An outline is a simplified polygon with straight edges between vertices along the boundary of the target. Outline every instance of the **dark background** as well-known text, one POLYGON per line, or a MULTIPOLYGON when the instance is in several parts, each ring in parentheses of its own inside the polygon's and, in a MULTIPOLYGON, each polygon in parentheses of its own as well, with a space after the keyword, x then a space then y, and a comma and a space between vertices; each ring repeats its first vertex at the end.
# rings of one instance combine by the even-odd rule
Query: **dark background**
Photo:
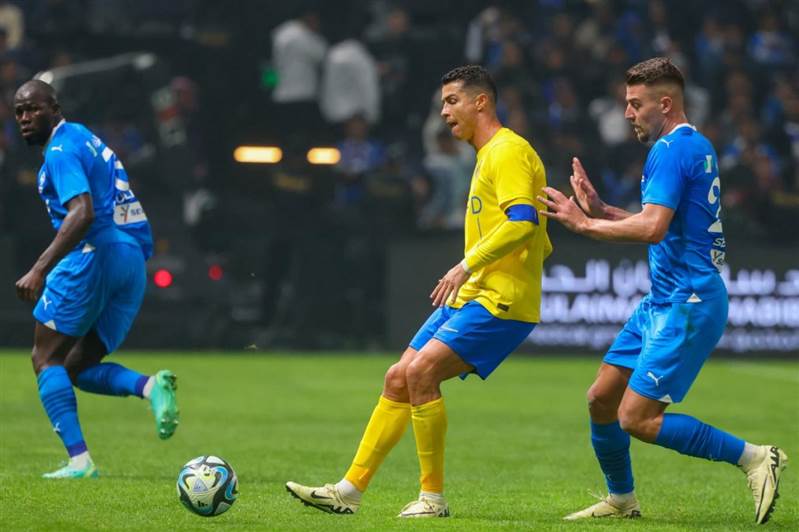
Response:
MULTIPOLYGON (((34 185, 42 154, 22 143, 13 120, 13 91, 39 72, 52 75, 68 119, 86 124, 119 154, 152 223, 156 239, 146 302, 125 346, 155 348, 216 348, 379 349, 400 347, 427 314, 426 295, 437 277, 462 257, 462 232, 458 222, 470 173, 470 154, 437 133, 434 98, 442 73, 471 61, 485 65, 498 81, 502 121, 530 140, 546 164, 549 184, 566 190, 572 155, 580 156, 606 202, 633 209, 639 201, 638 184, 647 149, 630 138, 628 126, 620 119, 619 82, 629 65, 654 55, 669 55, 687 76, 689 117, 714 144, 722 166, 723 209, 733 304, 725 347, 728 354, 799 356, 799 176, 799 71, 797 67, 799 8, 789 1, 464 1, 213 2, 209 1, 30 0, 0 4, 0 345, 29 346, 32 332, 29 306, 14 299, 13 286, 54 235, 34 185), (351 121, 336 124, 318 113, 315 101, 293 106, 272 101, 280 73, 273 48, 273 32, 282 22, 316 13, 321 23, 318 32, 330 46, 353 37, 367 50, 377 73, 380 117, 357 134, 351 121), (235 163, 232 151, 243 143, 281 146, 284 159, 274 166, 235 163), (312 146, 339 146, 344 159, 337 166, 312 166, 304 158, 312 146), (171 285, 161 289, 153 282, 159 269, 171 273, 171 285), (752 314, 775 314, 773 321, 746 322, 752 314)), ((551 223, 555 251, 546 270, 565 264, 582 277, 590 260, 608 260, 611 270, 645 258, 644 246, 607 246, 577 238, 551 223)), ((529 348, 535 351, 595 352, 603 347, 602 331, 619 329, 619 320, 594 321, 574 313, 573 322, 543 321, 538 348, 534 333, 529 348), (556 326, 582 327, 584 343, 544 341, 556 326)), ((632 305, 634 295, 625 300, 592 299, 594 305, 632 305)), ((545 309, 560 292, 545 283, 545 309)), ((577 292, 564 292, 570 305, 580 304, 577 292)))

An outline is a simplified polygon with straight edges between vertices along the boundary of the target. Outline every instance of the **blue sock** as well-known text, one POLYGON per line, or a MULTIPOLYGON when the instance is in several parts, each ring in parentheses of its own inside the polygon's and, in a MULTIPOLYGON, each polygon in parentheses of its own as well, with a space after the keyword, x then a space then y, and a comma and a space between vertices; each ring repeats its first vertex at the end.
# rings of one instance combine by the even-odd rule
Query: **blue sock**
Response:
POLYGON ((42 371, 37 377, 40 398, 54 429, 61 439, 70 457, 80 454, 88 450, 83 437, 78 418, 76 399, 69 376, 63 366, 51 366, 42 371))
POLYGON ((121 396, 135 395, 143 398, 143 389, 149 377, 114 363, 101 363, 86 369, 77 376, 77 388, 87 392, 106 395, 121 396))
POLYGON ((682 454, 704 458, 715 461, 723 461, 736 465, 743 451, 745 442, 737 437, 704 423, 688 415, 666 413, 663 419, 662 425, 655 442, 658 445, 672 449, 682 454))
POLYGON ((591 421, 591 441, 598 460, 605 477, 609 493, 614 494, 628 493, 634 491, 634 484, 629 450, 630 444, 630 436, 622 430, 618 421, 608 424, 597 424, 591 421))

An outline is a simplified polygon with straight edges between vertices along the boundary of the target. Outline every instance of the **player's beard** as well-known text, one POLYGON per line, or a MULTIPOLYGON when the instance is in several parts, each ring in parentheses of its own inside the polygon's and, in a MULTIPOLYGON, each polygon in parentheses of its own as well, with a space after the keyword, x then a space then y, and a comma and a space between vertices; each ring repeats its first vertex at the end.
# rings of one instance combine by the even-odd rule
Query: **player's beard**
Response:
POLYGON ((640 126, 635 126, 634 124, 633 129, 634 134, 639 142, 646 144, 649 142, 650 138, 649 132, 644 129, 640 126))

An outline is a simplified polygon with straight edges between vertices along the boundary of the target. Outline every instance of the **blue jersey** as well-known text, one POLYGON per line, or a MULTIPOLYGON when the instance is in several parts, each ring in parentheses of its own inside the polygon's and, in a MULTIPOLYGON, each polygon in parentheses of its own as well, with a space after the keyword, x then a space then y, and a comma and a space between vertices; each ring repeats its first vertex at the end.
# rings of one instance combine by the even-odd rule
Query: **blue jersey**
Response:
POLYGON ((66 204, 79 194, 89 193, 92 199, 95 218, 84 239, 78 246, 82 248, 87 244, 95 245, 110 242, 126 242, 138 244, 142 249, 146 259, 152 255, 152 236, 150 226, 141 204, 130 189, 128 178, 123 166, 113 151, 81 124, 62 121, 53 131, 44 153, 45 158, 38 177, 38 191, 45 203, 53 226, 58 230, 67 214, 66 204))
POLYGON ((686 123, 659 139, 651 149, 644 167, 641 186, 642 203, 662 205, 675 211, 667 233, 661 242, 649 246, 649 261, 652 301, 657 303, 670 302, 696 302, 726 296, 726 288, 719 273, 725 261, 726 244, 720 219, 720 184, 717 155, 710 141, 686 123))

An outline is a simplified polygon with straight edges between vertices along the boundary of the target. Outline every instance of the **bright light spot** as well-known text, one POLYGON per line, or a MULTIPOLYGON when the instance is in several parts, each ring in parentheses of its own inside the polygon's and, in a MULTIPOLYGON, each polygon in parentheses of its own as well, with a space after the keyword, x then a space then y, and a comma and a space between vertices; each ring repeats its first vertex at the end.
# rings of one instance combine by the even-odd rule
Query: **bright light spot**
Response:
POLYGON ((273 146, 239 146, 234 151, 233 156, 236 161, 242 163, 249 163, 272 164, 277 163, 282 159, 283 153, 279 147, 273 146))
POLYGON ((154 274, 153 280, 155 285, 160 288, 166 288, 170 286, 173 281, 173 277, 170 271, 163 269, 158 269, 154 274))
POLYGON ((211 280, 216 281, 221 280, 224 274, 223 268, 219 264, 214 264, 209 267, 208 272, 208 276, 211 280))
POLYGON ((307 159, 310 164, 319 165, 335 165, 341 160, 341 153, 337 148, 323 147, 316 147, 310 149, 307 154, 307 159))
POLYGON ((54 76, 52 72, 48 70, 40 73, 35 76, 35 79, 38 79, 46 83, 51 84, 52 84, 53 80, 54 80, 54 76))

